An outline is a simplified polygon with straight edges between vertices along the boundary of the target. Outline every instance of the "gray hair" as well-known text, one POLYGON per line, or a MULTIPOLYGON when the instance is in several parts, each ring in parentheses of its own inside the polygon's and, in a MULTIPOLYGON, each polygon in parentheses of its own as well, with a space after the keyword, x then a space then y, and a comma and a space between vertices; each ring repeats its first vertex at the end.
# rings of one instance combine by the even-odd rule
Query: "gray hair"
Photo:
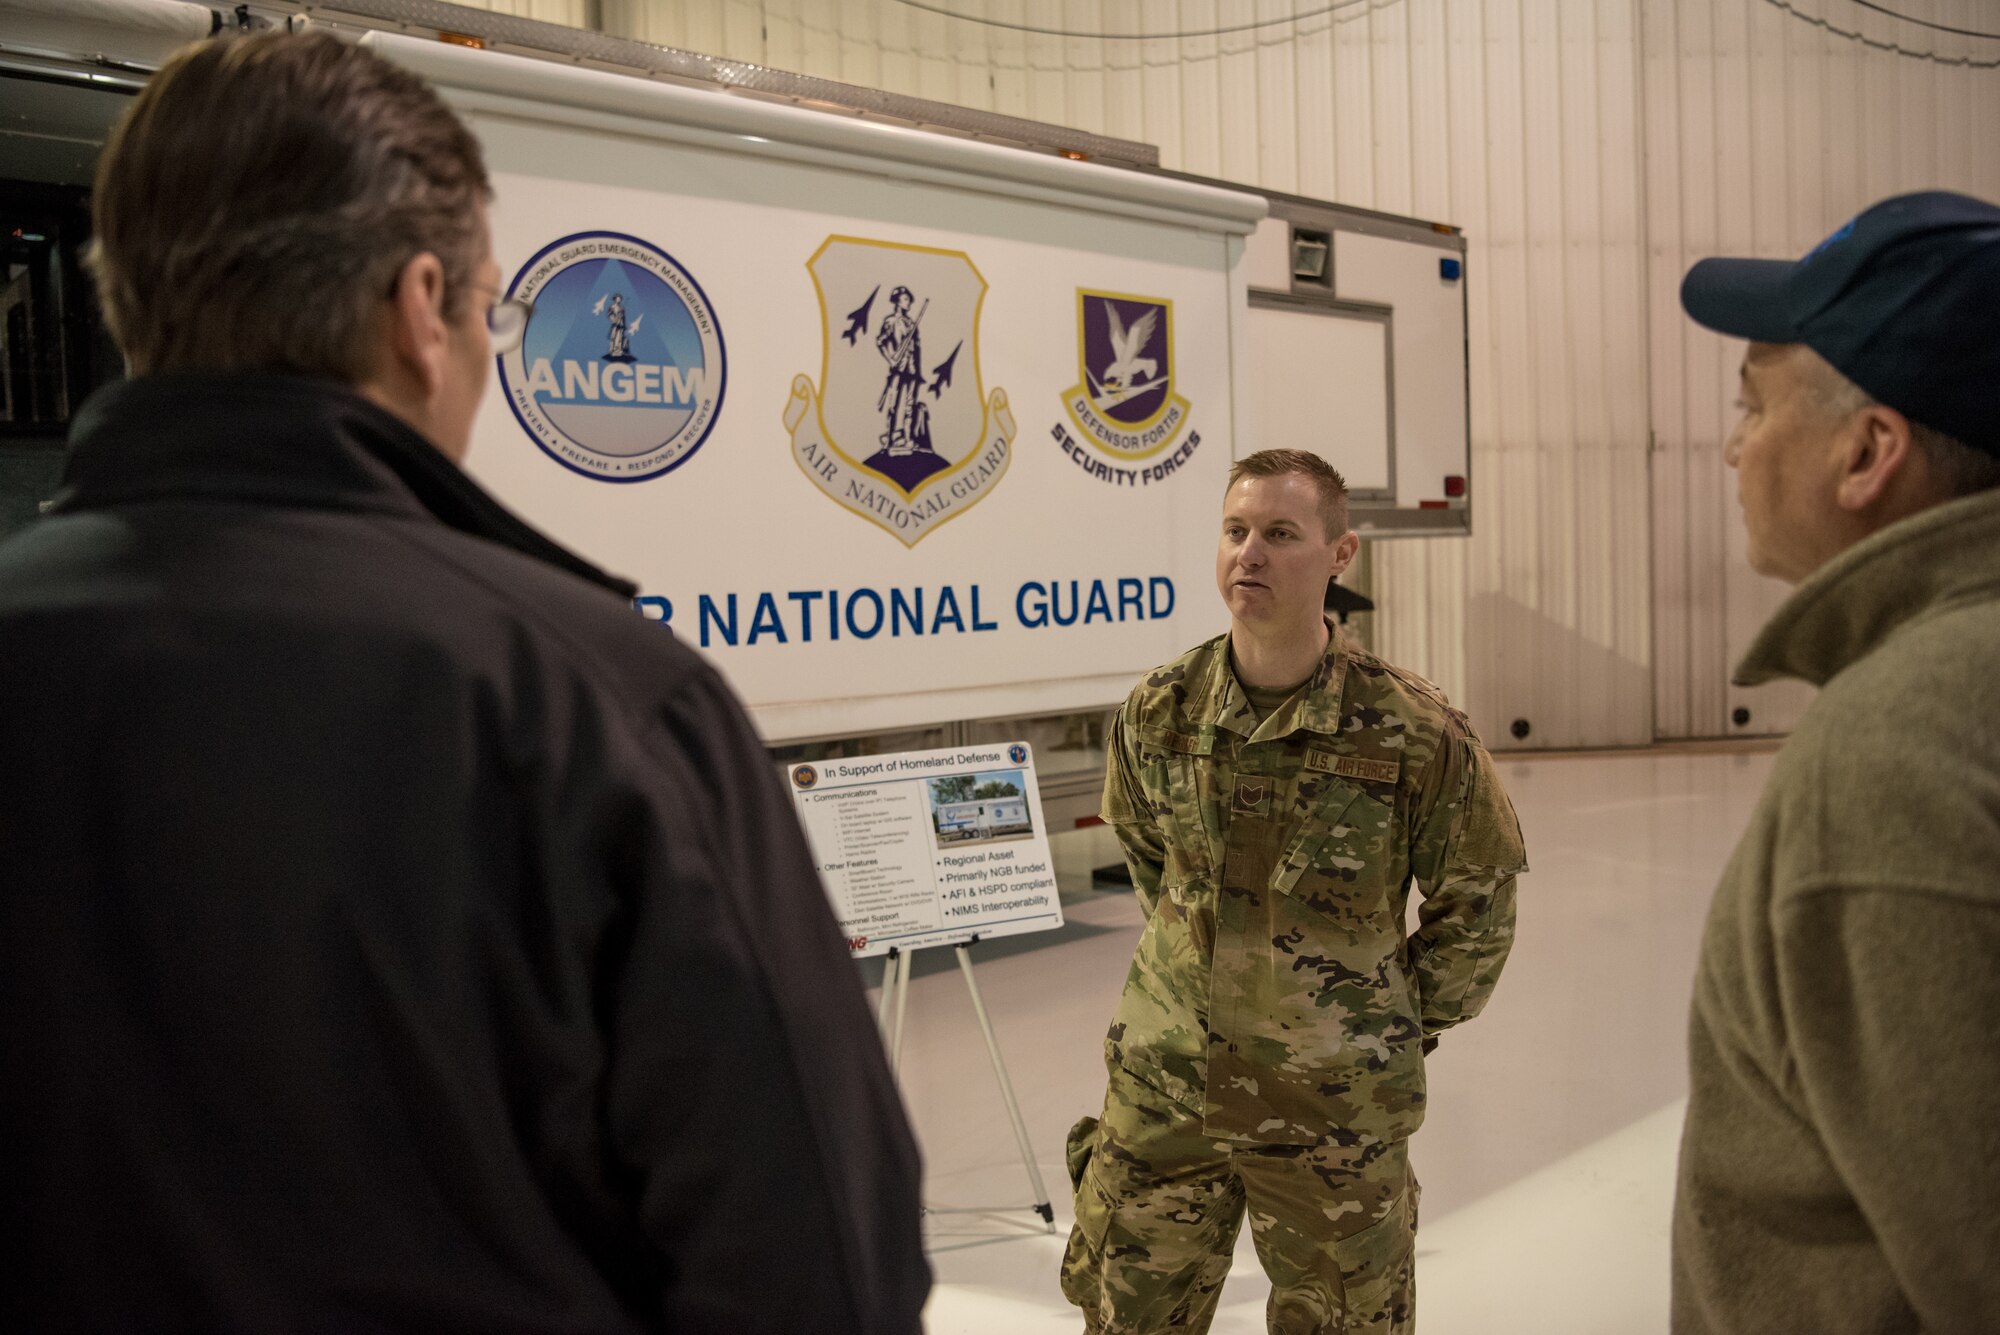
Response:
MULTIPOLYGON (((1910 419, 1912 444, 1924 454, 1931 474, 1943 499, 1953 499, 2000 487, 2000 456, 1969 446, 1953 437, 1910 419)), ((1820 368, 1813 389, 1816 404, 1832 417, 1845 418, 1879 403, 1868 392, 1820 357, 1813 358, 1820 368)))
POLYGON ((99 164, 93 209, 95 238, 87 256, 109 327, 134 372, 276 370, 359 382, 373 371, 375 315, 411 257, 436 254, 445 272, 445 317, 458 319, 487 246, 482 207, 491 192, 478 141, 418 77, 369 51, 324 33, 268 33, 199 43, 178 52, 147 85, 116 127, 99 164))

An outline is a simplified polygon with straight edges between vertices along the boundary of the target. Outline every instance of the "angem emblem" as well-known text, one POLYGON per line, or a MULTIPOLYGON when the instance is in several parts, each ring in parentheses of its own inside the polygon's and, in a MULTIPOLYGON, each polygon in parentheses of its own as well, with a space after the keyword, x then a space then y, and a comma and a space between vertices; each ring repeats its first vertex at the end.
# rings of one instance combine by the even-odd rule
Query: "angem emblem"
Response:
POLYGON ((909 546, 984 498, 1008 469, 1015 426, 1003 389, 985 390, 978 361, 978 322, 987 285, 964 252, 832 235, 807 264, 819 298, 824 352, 819 386, 808 375, 795 376, 784 418, 799 467, 831 498, 875 523, 909 546))
POLYGON ((608 482, 634 482, 665 474, 689 460, 713 431, 726 388, 726 354, 717 316, 695 278, 665 251, 639 238, 609 231, 565 236, 539 251, 517 274, 509 293, 533 302, 534 316, 520 345, 499 359, 505 400, 524 429, 551 458, 577 473, 608 482))
POLYGON ((1078 295, 1078 345, 1080 381, 1064 395, 1065 407, 1084 439, 1120 461, 1144 459, 1171 444, 1187 421, 1190 404, 1173 390, 1172 301, 1079 288, 1078 295))

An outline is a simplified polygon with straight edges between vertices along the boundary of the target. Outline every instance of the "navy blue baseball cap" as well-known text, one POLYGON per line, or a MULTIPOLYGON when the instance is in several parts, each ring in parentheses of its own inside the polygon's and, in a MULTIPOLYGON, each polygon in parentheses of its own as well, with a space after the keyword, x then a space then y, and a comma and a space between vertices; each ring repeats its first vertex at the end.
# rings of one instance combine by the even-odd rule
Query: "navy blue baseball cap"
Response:
POLYGON ((1798 261, 1733 258, 1704 259, 1689 269, 1681 288, 1682 307, 1697 323, 1723 334, 1767 343, 1805 343, 1870 395, 1916 422, 1986 452, 2000 454, 2000 207, 1963 195, 1935 190, 1890 198, 1867 209, 1798 261))

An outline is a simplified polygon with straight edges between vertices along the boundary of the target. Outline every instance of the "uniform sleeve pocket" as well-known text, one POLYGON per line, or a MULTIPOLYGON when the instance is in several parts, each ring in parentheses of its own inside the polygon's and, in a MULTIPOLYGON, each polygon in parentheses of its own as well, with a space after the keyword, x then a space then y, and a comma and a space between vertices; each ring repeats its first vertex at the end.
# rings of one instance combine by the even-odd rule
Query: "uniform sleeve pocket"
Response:
POLYGON ((1471 756, 1465 803, 1452 841, 1451 860, 1461 866, 1492 868, 1508 875, 1527 870, 1524 843, 1516 813, 1493 773, 1493 763, 1477 742, 1470 742, 1471 756))

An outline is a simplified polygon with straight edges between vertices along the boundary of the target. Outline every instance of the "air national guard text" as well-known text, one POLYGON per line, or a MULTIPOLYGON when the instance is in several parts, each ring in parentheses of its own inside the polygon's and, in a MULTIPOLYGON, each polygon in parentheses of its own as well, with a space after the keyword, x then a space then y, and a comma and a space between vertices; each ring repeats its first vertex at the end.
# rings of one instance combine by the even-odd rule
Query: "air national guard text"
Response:
MULTIPOLYGON (((972 633, 999 629, 998 617, 1010 609, 1015 625, 1029 629, 1158 620, 1172 615, 1176 599, 1174 582, 1166 576, 1026 581, 1013 590, 1011 603, 981 585, 896 588, 810 589, 750 594, 697 595, 696 636, 699 647, 807 643, 812 641, 972 633)), ((645 595, 634 600, 636 609, 649 619, 685 634, 685 622, 676 625, 673 600, 645 595)))

